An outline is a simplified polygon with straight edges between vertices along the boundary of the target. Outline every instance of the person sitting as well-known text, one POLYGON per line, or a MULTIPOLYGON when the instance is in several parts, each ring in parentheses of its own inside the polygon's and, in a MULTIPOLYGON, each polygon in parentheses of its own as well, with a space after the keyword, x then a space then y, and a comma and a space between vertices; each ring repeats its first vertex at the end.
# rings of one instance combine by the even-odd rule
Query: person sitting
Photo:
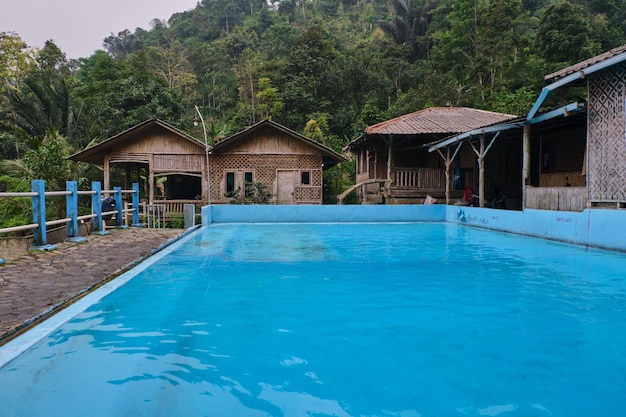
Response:
POLYGON ((456 205, 469 206, 476 205, 477 200, 477 196, 474 193, 472 188, 468 186, 468 187, 465 188, 462 200, 458 201, 457 201, 456 205))

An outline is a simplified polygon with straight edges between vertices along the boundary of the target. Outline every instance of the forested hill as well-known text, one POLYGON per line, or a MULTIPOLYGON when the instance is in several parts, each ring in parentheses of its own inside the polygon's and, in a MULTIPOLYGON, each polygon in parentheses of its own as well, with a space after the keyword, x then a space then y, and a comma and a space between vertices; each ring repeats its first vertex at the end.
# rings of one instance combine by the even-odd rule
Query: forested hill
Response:
POLYGON ((229 135, 266 117, 338 149, 373 123, 431 106, 467 106, 520 115, 527 113, 543 84, 543 75, 626 43, 626 0, 202 0, 194 9, 175 14, 167 21, 153 21, 150 30, 126 30, 102 40, 104 49, 77 61, 67 62, 65 55, 52 41, 39 51, 30 50, 14 32, 0 35, 0 74, 4 88, 0 97, 0 150, 3 158, 22 158, 26 151, 37 150, 51 134, 74 152, 94 141, 100 141, 149 118, 159 118, 201 139, 202 133, 192 126, 197 104, 207 122, 210 137, 229 135))

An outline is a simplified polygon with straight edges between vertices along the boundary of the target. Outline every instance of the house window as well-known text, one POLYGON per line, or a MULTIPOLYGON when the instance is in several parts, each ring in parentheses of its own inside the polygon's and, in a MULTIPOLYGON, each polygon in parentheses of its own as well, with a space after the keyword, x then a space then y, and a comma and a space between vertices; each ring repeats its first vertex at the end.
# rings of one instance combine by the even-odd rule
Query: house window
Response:
POLYGON ((230 196, 234 193, 235 189, 235 173, 233 172, 227 172, 226 175, 226 193, 229 197, 230 196))
POLYGON ((301 174, 301 185, 310 185, 310 171, 302 171, 301 174))
POLYGON ((248 193, 248 189, 247 185, 254 182, 254 172, 252 171, 232 170, 234 171, 225 171, 225 195, 228 197, 233 197, 235 193, 248 193))
POLYGON ((253 193, 253 192, 252 188, 248 186, 248 184, 252 184, 253 181, 253 177, 252 172, 244 172, 244 184, 243 188, 245 192, 245 196, 247 197, 251 197, 253 193))

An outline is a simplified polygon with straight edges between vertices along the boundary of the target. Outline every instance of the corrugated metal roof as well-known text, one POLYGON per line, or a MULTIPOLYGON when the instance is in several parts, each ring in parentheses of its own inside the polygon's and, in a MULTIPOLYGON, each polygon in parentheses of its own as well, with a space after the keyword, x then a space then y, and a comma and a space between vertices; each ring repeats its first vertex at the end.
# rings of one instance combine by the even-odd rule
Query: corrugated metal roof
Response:
POLYGON ((626 52, 626 44, 621 46, 613 49, 602 54, 581 62, 555 72, 544 77, 545 80, 551 82, 559 78, 561 78, 606 60, 615 56, 626 52))
POLYGON ((402 116, 370 126, 364 130, 366 135, 386 135, 390 134, 401 135, 432 134, 449 134, 462 133, 471 130, 516 118, 517 116, 504 114, 476 109, 461 107, 434 107, 402 116))

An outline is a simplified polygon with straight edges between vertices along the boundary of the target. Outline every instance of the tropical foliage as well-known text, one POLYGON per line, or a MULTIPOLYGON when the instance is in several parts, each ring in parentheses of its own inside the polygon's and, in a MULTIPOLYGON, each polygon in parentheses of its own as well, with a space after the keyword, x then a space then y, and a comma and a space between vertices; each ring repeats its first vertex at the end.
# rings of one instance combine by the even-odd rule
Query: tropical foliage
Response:
MULTIPOLYGON (((78 170, 47 166, 48 141, 60 141, 65 156, 120 132, 151 117, 157 117, 197 137, 193 125, 196 104, 222 137, 268 117, 339 151, 345 144, 359 135, 367 125, 431 106, 469 106, 520 115, 527 113, 542 86, 543 75, 626 43, 626 0, 201 0, 194 9, 175 14, 167 21, 154 20, 149 29, 124 30, 103 40, 104 49, 79 59, 70 59, 50 40, 40 50, 27 46, 16 33, 0 33, 0 157, 35 170, 28 174, 58 182, 73 178, 78 170)), ((327 172, 328 193, 339 193, 351 180, 354 168, 348 163, 327 172)), ((4 170, 0 173, 26 179, 26 171, 4 170)))

